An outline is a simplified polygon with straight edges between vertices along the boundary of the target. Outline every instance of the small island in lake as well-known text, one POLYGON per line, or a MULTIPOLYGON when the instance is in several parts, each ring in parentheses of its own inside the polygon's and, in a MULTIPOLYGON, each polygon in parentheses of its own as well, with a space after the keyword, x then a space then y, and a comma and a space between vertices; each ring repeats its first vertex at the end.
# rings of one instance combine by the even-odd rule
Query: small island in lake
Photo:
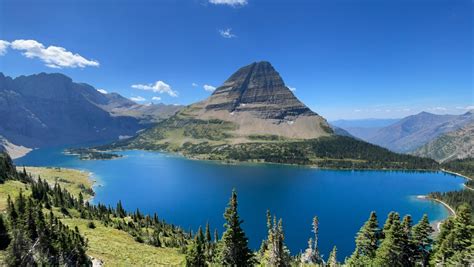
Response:
POLYGON ((120 158, 123 156, 119 154, 118 154, 100 151, 94 149, 82 148, 73 148, 69 149, 66 149, 64 153, 70 155, 74 155, 78 156, 81 160, 108 160, 113 159, 120 158))

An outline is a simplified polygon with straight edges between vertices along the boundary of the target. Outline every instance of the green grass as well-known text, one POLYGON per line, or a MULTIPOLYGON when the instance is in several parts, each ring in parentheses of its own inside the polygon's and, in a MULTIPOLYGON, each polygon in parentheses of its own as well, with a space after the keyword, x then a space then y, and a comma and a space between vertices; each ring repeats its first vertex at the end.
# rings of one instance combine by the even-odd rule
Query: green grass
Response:
POLYGON ((12 199, 15 199, 18 195, 21 189, 22 191, 23 189, 23 193, 27 196, 31 194, 31 190, 24 184, 18 181, 9 180, 4 183, 5 184, 0 184, 0 212, 4 212, 5 211, 7 207, 7 203, 8 195, 10 195, 12 199))
POLYGON ((179 253, 177 249, 167 248, 160 248, 136 242, 130 235, 125 232, 109 227, 103 226, 100 221, 93 221, 97 228, 91 229, 86 226, 89 220, 79 219, 64 219, 61 221, 70 227, 78 226, 80 231, 88 240, 88 249, 87 254, 103 261, 106 266, 133 266, 182 265, 184 264, 184 255, 179 253))
MULTIPOLYGON (((89 174, 85 172, 73 169, 41 167, 26 167, 26 172, 31 174, 35 178, 40 177, 45 180, 51 185, 53 185, 57 182, 61 187, 67 189, 69 192, 77 197, 81 191, 85 199, 89 199, 93 197, 93 193, 92 188, 94 182, 89 178, 89 174)), ((22 171, 22 168, 18 168, 18 171, 22 171)))

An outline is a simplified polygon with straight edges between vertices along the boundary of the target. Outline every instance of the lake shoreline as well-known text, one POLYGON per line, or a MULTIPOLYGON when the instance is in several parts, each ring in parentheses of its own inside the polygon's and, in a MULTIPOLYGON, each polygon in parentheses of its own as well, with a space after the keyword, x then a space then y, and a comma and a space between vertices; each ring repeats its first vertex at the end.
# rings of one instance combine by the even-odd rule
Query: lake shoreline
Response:
POLYGON ((311 164, 299 164, 285 163, 269 162, 252 160, 240 161, 235 160, 213 159, 208 159, 185 155, 184 153, 162 150, 140 149, 108 149, 106 150, 100 150, 101 152, 118 153, 126 151, 138 151, 153 152, 167 154, 176 156, 182 158, 195 161, 201 161, 224 165, 248 165, 275 165, 286 166, 315 169, 326 170, 349 171, 390 171, 413 172, 438 172, 443 169, 410 169, 382 168, 345 168, 325 167, 321 167, 317 165, 311 164))

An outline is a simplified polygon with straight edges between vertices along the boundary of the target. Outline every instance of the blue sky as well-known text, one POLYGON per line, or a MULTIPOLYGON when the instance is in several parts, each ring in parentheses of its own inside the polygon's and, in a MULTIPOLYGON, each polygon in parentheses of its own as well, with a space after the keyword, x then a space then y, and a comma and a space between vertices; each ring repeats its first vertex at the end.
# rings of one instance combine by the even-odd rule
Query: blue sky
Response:
POLYGON ((363 118, 396 118, 416 113, 422 110, 438 113, 463 113, 467 107, 474 106, 473 85, 473 2, 469 0, 401 0, 397 1, 381 0, 317 0, 309 1, 247 0, 90 0, 79 1, 63 0, 47 1, 0 0, 0 41, 0 71, 12 77, 41 72, 61 72, 80 82, 85 82, 110 92, 118 92, 127 97, 144 98, 142 103, 155 102, 189 104, 207 97, 213 87, 217 87, 238 68, 255 61, 269 60, 280 73, 288 86, 296 88, 295 94, 313 110, 331 120, 363 118))

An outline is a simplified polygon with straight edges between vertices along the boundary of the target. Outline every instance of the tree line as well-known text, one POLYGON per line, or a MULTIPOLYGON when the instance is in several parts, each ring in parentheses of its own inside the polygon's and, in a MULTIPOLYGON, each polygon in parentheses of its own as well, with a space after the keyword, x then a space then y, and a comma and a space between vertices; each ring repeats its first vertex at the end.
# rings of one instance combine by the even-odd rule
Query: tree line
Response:
POLYGON ((242 227, 243 221, 239 216, 237 194, 234 189, 224 213, 225 230, 220 238, 216 229, 212 237, 209 224, 193 233, 159 219, 157 215, 145 215, 139 210, 127 212, 120 201, 113 207, 101 204, 93 205, 84 200, 81 193, 76 197, 57 184, 51 186, 40 178, 36 181, 24 171, 18 173, 7 156, 2 158, 0 173, 10 173, 2 177, 3 181, 11 179, 20 180, 28 184, 31 189, 31 195, 27 197, 21 192, 14 201, 9 198, 6 216, 0 216, 0 250, 6 250, 6 264, 13 266, 46 265, 91 265, 90 259, 86 255, 87 239, 82 236, 77 228, 71 229, 61 222, 60 217, 72 217, 73 211, 83 219, 89 220, 89 227, 94 228, 96 222, 125 231, 138 241, 158 247, 175 247, 185 254, 186 264, 190 266, 224 265, 229 266, 246 266, 257 265, 282 266, 299 265, 339 266, 344 264, 350 266, 405 266, 456 265, 465 266, 474 263, 474 229, 470 207, 461 204, 457 209, 455 217, 451 217, 441 224, 440 233, 433 239, 433 230, 426 215, 415 225, 409 215, 402 218, 395 212, 389 214, 383 226, 379 226, 377 215, 373 212, 357 234, 355 241, 356 248, 350 257, 339 262, 336 246, 331 252, 328 258, 324 259, 319 250, 319 218, 315 216, 312 222, 313 235, 308 242, 308 247, 300 254, 292 255, 285 243, 285 234, 282 220, 267 211, 267 236, 257 251, 250 250, 248 243, 248 239, 242 227))
POLYGON ((379 224, 377 216, 374 211, 357 234, 355 241, 356 247, 352 255, 340 263, 337 258, 337 247, 334 247, 327 259, 323 259, 318 248, 319 218, 315 216, 312 223, 314 238, 309 238, 307 250, 293 257, 284 242, 285 238, 282 219, 278 219, 267 211, 267 218, 268 238, 262 241, 259 251, 253 252, 248 248, 248 240, 241 226, 243 222, 238 215, 237 205, 237 194, 234 190, 224 214, 226 230, 220 240, 216 238, 212 242, 208 235, 204 236, 201 227, 186 251, 186 266, 195 266, 221 265, 230 266, 250 266, 254 265, 275 266, 307 265, 328 266, 334 267, 343 265, 352 266, 433 266, 438 265, 461 266, 467 266, 474 263, 474 225, 471 219, 471 209, 466 205, 461 205, 457 210, 456 216, 448 218, 441 226, 440 232, 433 241, 433 229, 426 214, 415 226, 410 215, 401 218, 398 213, 390 212, 382 228, 379 224))

